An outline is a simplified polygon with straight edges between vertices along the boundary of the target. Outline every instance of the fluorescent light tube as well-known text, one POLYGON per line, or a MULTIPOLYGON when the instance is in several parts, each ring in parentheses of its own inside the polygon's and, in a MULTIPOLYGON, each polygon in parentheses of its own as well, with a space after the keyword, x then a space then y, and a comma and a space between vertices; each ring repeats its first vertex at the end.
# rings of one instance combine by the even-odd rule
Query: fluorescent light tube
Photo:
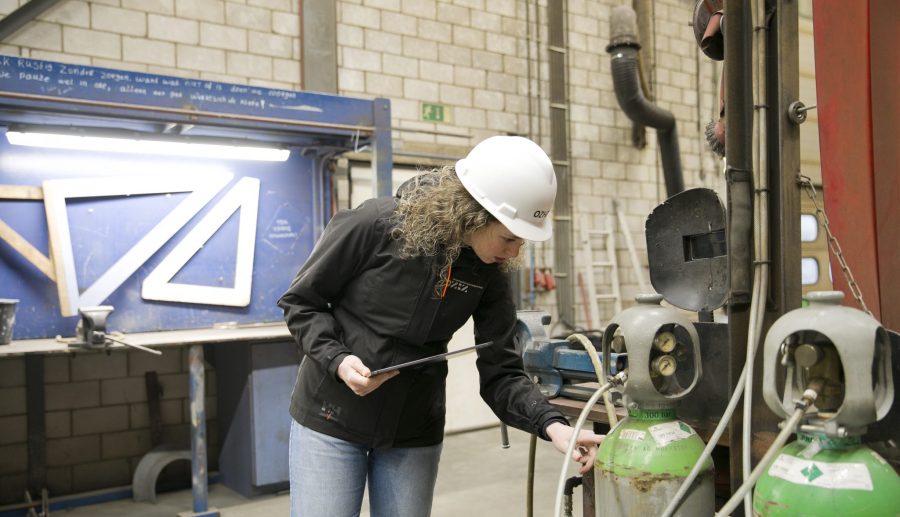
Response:
POLYGON ((156 155, 199 157, 222 159, 268 161, 286 161, 290 154, 290 150, 262 147, 229 145, 144 139, 134 139, 31 132, 7 131, 6 136, 10 144, 35 147, 46 147, 64 149, 156 155))

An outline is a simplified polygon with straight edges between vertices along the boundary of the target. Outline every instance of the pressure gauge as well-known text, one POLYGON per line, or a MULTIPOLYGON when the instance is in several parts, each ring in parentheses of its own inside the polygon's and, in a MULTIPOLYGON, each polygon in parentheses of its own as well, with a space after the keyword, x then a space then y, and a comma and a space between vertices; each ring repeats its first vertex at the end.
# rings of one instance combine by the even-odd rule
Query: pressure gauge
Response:
POLYGON ((654 372, 666 377, 673 375, 676 370, 676 362, 675 358, 669 355, 663 355, 653 359, 651 366, 654 372))
POLYGON ((674 333, 665 331, 667 332, 661 332, 654 337, 653 344, 654 348, 664 353, 670 353, 676 348, 676 339, 674 333))
POLYGON ((795 361, 802 367, 806 368, 810 368, 820 362, 824 356, 822 348, 809 344, 802 344, 797 347, 794 352, 795 361))

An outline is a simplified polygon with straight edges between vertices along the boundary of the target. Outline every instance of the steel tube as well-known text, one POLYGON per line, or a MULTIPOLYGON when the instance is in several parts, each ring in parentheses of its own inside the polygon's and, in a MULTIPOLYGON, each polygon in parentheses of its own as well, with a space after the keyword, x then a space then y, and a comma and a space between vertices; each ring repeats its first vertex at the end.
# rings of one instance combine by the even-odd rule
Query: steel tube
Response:
MULTIPOLYGON (((728 252, 729 293, 727 302, 730 358, 729 390, 737 390, 737 380, 744 366, 750 321, 753 227, 752 127, 753 119, 751 39, 753 33, 749 0, 725 0, 725 13, 727 27, 725 34, 725 103, 727 204, 726 237, 728 252)), ((741 469, 742 453, 740 430, 744 422, 742 412, 733 415, 729 435, 729 451, 732 489, 736 490, 742 483, 741 469)))
POLYGON ((0 42, 4 41, 7 37, 35 19, 45 11, 51 8, 57 4, 60 0, 30 0, 22 5, 11 13, 0 19, 0 42))
POLYGON ((193 511, 197 513, 206 512, 208 505, 208 492, 205 403, 205 387, 204 354, 202 345, 192 345, 189 349, 189 391, 191 435, 191 459, 193 511))

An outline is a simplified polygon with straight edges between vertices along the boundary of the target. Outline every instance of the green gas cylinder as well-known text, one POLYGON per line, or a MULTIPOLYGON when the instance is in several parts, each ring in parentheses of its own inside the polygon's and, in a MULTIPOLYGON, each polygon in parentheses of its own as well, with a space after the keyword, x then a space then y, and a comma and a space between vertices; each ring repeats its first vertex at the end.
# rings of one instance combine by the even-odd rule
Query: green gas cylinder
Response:
POLYGON ((766 337, 763 358, 763 395, 769 407, 778 415, 787 418, 795 408, 794 400, 813 384, 819 386, 814 408, 800 420, 796 441, 783 447, 759 479, 754 489, 753 515, 771 517, 787 516, 796 517, 900 517, 900 479, 892 466, 874 451, 863 445, 861 439, 868 425, 886 416, 892 404, 894 392, 890 344, 887 332, 872 316, 854 308, 842 306, 843 292, 814 292, 808 294, 809 306, 788 312, 773 323, 766 337))
POLYGON ((762 517, 895 517, 900 516, 900 478, 892 467, 876 452, 861 444, 860 437, 835 438, 820 434, 799 433, 796 441, 784 447, 766 472, 760 478, 756 486, 753 505, 754 515, 762 517))
MULTIPOLYGON (((629 415, 611 430, 598 449, 595 461, 595 487, 597 515, 605 517, 647 517, 660 515, 679 490, 683 482, 700 458, 705 447, 703 441, 690 426, 676 418, 676 404, 694 388, 701 374, 699 338, 693 325, 680 311, 661 306, 662 295, 638 295, 636 304, 613 317, 604 331, 603 342, 604 363, 609 365, 612 351, 627 354, 627 380, 619 390, 629 415)), ((703 471, 684 498, 675 515, 683 517, 708 516, 714 514, 714 481, 712 460, 706 460, 703 471)))
MULTIPOLYGON (((630 409, 627 417, 607 435, 598 450, 595 463, 595 480, 598 513, 604 516, 632 516, 649 517, 661 514, 699 458, 704 448, 704 443, 690 426, 676 418, 674 407, 655 410, 630 409)), ((674 515, 687 517, 713 515, 714 490, 713 461, 707 460, 700 474, 674 515)))

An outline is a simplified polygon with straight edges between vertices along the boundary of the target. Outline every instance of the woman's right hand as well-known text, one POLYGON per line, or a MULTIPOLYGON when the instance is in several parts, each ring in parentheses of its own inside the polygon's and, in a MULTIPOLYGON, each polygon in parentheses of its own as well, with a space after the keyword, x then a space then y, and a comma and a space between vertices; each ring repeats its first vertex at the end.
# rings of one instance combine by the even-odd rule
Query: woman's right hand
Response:
POLYGON ((336 372, 338 377, 356 394, 360 396, 364 396, 370 393, 379 387, 385 382, 400 373, 398 370, 384 373, 372 377, 370 369, 364 365, 360 358, 354 355, 348 355, 343 359, 336 372))

